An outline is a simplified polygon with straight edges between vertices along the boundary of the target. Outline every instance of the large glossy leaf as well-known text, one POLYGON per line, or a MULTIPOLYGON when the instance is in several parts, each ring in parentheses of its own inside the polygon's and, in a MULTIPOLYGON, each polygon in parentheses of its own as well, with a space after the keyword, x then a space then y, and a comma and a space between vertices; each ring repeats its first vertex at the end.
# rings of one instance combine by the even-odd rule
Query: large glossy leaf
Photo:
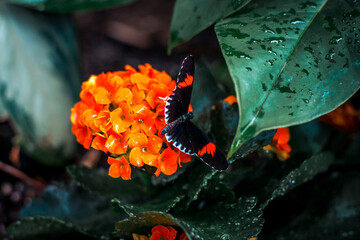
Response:
POLYGON ((256 236, 260 232, 263 222, 263 221, 260 217, 262 212, 254 209, 257 200, 253 198, 247 198, 245 199, 240 199, 234 203, 230 204, 224 204, 201 209, 195 212, 195 211, 188 212, 187 215, 177 216, 162 212, 149 212, 143 213, 125 220, 121 221, 116 224, 116 235, 120 237, 128 236, 132 233, 142 233, 143 231, 159 224, 177 226, 183 229, 187 234, 191 240, 203 240, 246 239, 256 236))
POLYGON ((215 28, 223 54, 234 82, 240 106, 240 119, 237 133, 230 151, 229 157, 247 140, 264 130, 302 123, 315 118, 335 108, 351 96, 359 87, 360 81, 358 77, 360 70, 359 58, 360 54, 358 40, 355 26, 359 26, 360 16, 357 2, 350 3, 346 1, 327 0, 319 0, 310 2, 278 0, 268 1, 263 0, 250 4, 245 12, 237 14, 216 24, 215 28))
POLYGON ((71 107, 76 99, 80 88, 80 82, 78 62, 78 50, 73 23, 70 16, 54 15, 49 15, 8 4, 0 3, 0 51, 2 55, 0 59, 0 100, 4 105, 7 112, 15 123, 22 137, 22 142, 28 152, 44 163, 50 165, 59 165, 64 163, 64 159, 72 153, 75 147, 74 138, 71 133, 69 116, 71 107))
POLYGON ((240 9, 247 4, 251 0, 231 0, 227 1, 213 0, 199 0, 195 1, 191 0, 177 0, 175 4, 174 11, 172 18, 170 29, 170 35, 168 49, 169 54, 174 46, 179 44, 188 40, 201 31, 205 29, 213 24, 220 19, 230 15, 240 9))
POLYGON ((58 240, 67 239, 72 240, 85 239, 96 239, 89 236, 73 225, 60 220, 55 218, 47 217, 31 217, 29 218, 22 219, 10 225, 6 231, 6 235, 12 239, 23 240, 31 240, 35 239, 40 240, 58 240))
POLYGON ((8 0, 6 1, 11 2, 34 8, 41 11, 45 11, 65 13, 69 13, 78 11, 91 10, 95 10, 107 8, 124 5, 137 1, 135 0, 8 0))

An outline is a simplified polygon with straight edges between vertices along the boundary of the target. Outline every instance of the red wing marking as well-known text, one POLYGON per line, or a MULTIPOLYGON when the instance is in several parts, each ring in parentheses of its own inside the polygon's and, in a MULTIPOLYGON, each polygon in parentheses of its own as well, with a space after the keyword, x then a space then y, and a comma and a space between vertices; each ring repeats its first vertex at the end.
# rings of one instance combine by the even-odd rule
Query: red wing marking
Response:
POLYGON ((193 81, 193 76, 188 74, 186 74, 187 76, 184 81, 179 83, 177 86, 178 88, 187 87, 191 85, 192 85, 193 81))
POLYGON ((216 147, 215 144, 210 142, 211 143, 209 143, 202 148, 202 149, 198 151, 198 155, 201 156, 205 154, 211 154, 213 158, 216 151, 216 147))

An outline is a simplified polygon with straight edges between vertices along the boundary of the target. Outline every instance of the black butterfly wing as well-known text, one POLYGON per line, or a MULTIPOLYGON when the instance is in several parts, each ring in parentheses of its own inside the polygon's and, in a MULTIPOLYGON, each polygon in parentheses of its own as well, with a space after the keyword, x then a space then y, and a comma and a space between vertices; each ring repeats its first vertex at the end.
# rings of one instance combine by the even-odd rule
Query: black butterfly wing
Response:
POLYGON ((191 97, 194 72, 194 58, 190 55, 183 60, 177 79, 176 87, 173 91, 172 95, 170 95, 166 103, 165 110, 165 121, 167 124, 172 122, 188 112, 191 97))
POLYGON ((228 167, 228 163, 224 155, 216 146, 209 137, 205 134, 196 126, 190 121, 186 121, 168 131, 165 136, 166 136, 168 142, 172 141, 174 146, 187 154, 196 155, 203 161, 210 166, 218 170, 224 170, 228 167))

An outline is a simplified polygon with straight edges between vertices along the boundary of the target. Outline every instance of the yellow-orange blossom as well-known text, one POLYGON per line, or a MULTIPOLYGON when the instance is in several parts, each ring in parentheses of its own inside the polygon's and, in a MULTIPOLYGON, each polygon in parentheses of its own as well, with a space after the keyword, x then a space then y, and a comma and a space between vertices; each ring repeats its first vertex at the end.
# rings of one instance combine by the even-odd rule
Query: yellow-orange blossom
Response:
POLYGON ((164 116, 164 109, 167 97, 171 94, 176 84, 167 73, 154 70, 150 64, 139 65, 139 72, 127 65, 123 71, 104 73, 97 76, 91 76, 88 81, 83 83, 80 95, 81 101, 75 104, 71 111, 72 132, 76 137, 77 141, 87 149, 91 147, 111 154, 107 161, 110 165, 109 175, 113 177, 121 177, 125 180, 132 178, 130 164, 141 168, 144 164, 158 168, 155 173, 157 177, 161 172, 167 175, 174 174, 181 163, 190 161, 190 156, 183 153, 176 149, 172 149, 164 136, 159 134, 165 125, 164 116))

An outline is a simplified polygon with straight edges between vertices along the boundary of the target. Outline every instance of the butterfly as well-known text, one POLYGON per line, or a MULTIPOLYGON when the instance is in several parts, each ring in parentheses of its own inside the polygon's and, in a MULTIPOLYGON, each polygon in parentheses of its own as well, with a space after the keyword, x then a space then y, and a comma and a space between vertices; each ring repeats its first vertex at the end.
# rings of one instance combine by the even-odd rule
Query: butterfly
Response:
POLYGON ((172 94, 168 98, 165 107, 165 123, 167 124, 160 134, 165 135, 168 142, 173 142, 173 145, 185 153, 198 156, 205 163, 217 170, 224 170, 228 167, 228 163, 224 155, 217 147, 209 137, 190 121, 193 117, 193 113, 188 111, 191 97, 194 75, 194 58, 190 55, 183 60, 177 79, 177 82, 172 94))

